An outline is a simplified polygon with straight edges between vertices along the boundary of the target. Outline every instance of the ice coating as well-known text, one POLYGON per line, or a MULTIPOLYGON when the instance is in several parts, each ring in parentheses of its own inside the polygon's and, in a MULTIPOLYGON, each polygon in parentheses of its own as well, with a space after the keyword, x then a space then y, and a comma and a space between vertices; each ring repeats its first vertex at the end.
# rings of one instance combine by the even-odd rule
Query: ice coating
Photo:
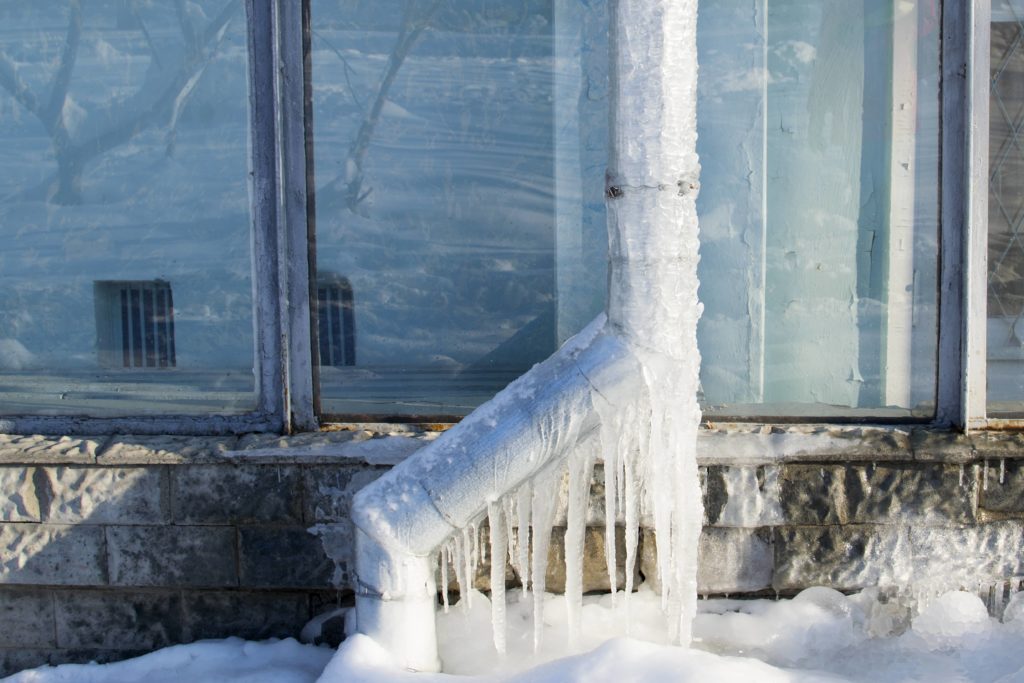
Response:
POLYGON ((919 634, 931 645, 941 646, 962 638, 967 634, 987 629, 990 624, 989 615, 985 605, 976 595, 965 591, 952 591, 939 596, 928 603, 912 621, 913 630, 919 634))
POLYGON ((722 469, 727 496, 727 501, 719 517, 719 523, 726 526, 750 527, 763 526, 780 523, 784 519, 781 504, 781 487, 779 481, 779 469, 773 467, 735 466, 722 469))
MULTIPOLYGON (((596 434, 605 467, 607 565, 613 593, 617 585, 616 520, 620 509, 625 519, 627 614, 636 559, 640 510, 650 511, 658 544, 658 577, 671 640, 688 645, 696 606, 697 551, 703 513, 696 458, 699 364, 695 329, 702 310, 697 298, 698 227, 696 208, 699 168, 696 152, 696 0, 634 0, 615 3, 611 19, 612 131, 607 187, 610 275, 607 313, 448 432, 356 495, 351 516, 356 527, 357 629, 379 641, 405 667, 418 670, 438 669, 433 607, 423 597, 435 584, 424 568, 437 566, 437 551, 454 537, 454 570, 468 610, 476 571, 476 527, 486 516, 507 530, 507 540, 493 539, 491 560, 497 564, 505 546, 525 589, 532 590, 534 648, 542 644, 546 563, 559 481, 568 468, 572 517, 566 553, 569 624, 579 624, 582 541, 590 457, 581 446, 596 434), (514 499, 516 529, 509 528, 514 499)), ((491 611, 496 649, 501 647, 504 620, 500 609, 491 611)))
MULTIPOLYGON (((622 426, 621 433, 635 440, 618 449, 620 454, 636 454, 659 545, 658 564, 663 603, 669 615, 673 641, 689 644, 696 605, 697 546, 703 513, 696 459, 696 439, 701 414, 697 400, 700 361, 695 332, 702 308, 697 298, 698 229, 696 198, 699 187, 699 162, 696 152, 697 0, 676 0, 672 2, 617 2, 611 44, 615 98, 612 111, 613 140, 608 192, 610 256, 609 323, 630 341, 643 369, 643 387, 635 388, 632 404, 635 413, 623 413, 634 424, 622 426)), ((602 440, 615 437, 602 431, 602 440)))

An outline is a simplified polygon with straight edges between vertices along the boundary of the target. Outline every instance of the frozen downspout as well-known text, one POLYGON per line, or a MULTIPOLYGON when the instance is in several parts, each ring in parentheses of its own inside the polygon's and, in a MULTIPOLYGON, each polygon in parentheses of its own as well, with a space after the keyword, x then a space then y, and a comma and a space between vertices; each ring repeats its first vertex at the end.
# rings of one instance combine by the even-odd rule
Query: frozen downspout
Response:
POLYGON ((699 412, 696 406, 698 358, 696 349, 697 227, 695 204, 699 167, 696 154, 696 0, 621 0, 612 3, 612 138, 607 192, 610 264, 608 311, 566 344, 440 438, 356 494, 351 513, 356 530, 356 598, 358 631, 374 638, 409 670, 439 670, 434 616, 437 603, 436 550, 457 531, 486 515, 487 507, 550 466, 562 462, 582 438, 599 428, 598 403, 616 408, 650 395, 650 446, 653 462, 647 464, 647 485, 654 504, 662 582, 677 625, 677 639, 687 643, 696 587, 696 545, 701 520, 694 453, 699 412))
POLYGON ((658 566, 673 639, 688 645, 695 611, 697 552, 703 512, 695 453, 701 411, 697 402, 700 360, 697 344, 697 323, 703 308, 698 300, 698 221, 696 207, 700 168, 696 150, 697 80, 697 0, 621 0, 613 5, 611 53, 611 136, 608 197, 610 272, 608 314, 609 324, 640 358, 650 399, 650 433, 644 475, 658 543, 658 566))

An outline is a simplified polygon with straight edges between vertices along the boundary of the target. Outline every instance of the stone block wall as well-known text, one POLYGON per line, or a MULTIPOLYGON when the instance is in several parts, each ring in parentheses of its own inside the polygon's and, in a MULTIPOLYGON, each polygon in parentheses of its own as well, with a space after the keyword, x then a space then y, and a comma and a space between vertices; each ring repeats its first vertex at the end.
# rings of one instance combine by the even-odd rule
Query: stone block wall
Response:
MULTIPOLYGON (((48 438, 0 435, 0 675, 45 663, 120 659, 172 644, 234 635, 246 638, 295 637, 309 619, 351 601, 350 576, 352 537, 347 508, 354 492, 437 435, 401 427, 372 426, 368 429, 293 436, 48 438)), ((699 448, 706 519, 700 549, 699 591, 706 594, 757 595, 791 594, 817 583, 849 591, 868 586, 977 585, 1024 577, 1024 436, 994 433, 969 436, 880 428, 743 427, 732 425, 702 431, 699 448)), ((587 538, 586 589, 603 591, 608 585, 604 562, 603 483, 600 468, 595 474, 587 538)), ((555 529, 547 586, 557 591, 565 584, 560 541, 565 529, 555 529)), ((645 530, 638 573, 653 582, 657 539, 645 530)), ((486 588, 486 568, 481 566, 479 587, 486 588)), ((623 559, 621 528, 616 541, 623 559)))
MULTIPOLYGON (((121 659, 172 644, 231 636, 246 638, 295 637, 311 618, 350 602, 347 554, 330 559, 316 531, 319 525, 330 525, 335 539, 344 545, 351 535, 346 509, 353 493, 388 468, 336 450, 355 447, 373 435, 347 432, 318 438, 318 448, 304 450, 301 438, 282 454, 269 437, 199 439, 173 438, 46 439, 39 437, 0 437, 0 676, 45 663, 121 659)), ((408 438, 407 452, 421 445, 408 438)))

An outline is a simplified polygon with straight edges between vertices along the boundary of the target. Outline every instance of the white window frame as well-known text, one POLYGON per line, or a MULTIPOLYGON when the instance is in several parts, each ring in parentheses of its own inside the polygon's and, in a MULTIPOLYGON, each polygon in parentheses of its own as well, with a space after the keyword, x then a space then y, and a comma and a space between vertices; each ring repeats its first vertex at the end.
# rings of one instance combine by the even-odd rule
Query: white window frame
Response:
POLYGON ((990 0, 967 2, 946 0, 943 4, 942 54, 942 114, 940 250, 939 337, 936 425, 963 430, 996 426, 1005 420, 989 420, 986 415, 985 374, 986 366, 988 158, 989 94, 988 82, 991 11, 990 0))
MULTIPOLYGON (((250 58, 250 163, 257 403, 255 411, 240 415, 175 415, 105 418, 82 416, 0 416, 0 432, 54 434, 210 434, 311 431, 320 428, 315 353, 316 332, 311 328, 310 283, 314 238, 307 212, 306 108, 308 101, 304 59, 303 12, 309 10, 309 0, 244 0, 250 58)), ((941 191, 937 384, 935 417, 923 425, 954 430, 1024 427, 1024 420, 987 418, 985 393, 986 349, 989 69, 991 0, 942 1, 941 191)), ((899 424, 922 426, 919 420, 899 424)))

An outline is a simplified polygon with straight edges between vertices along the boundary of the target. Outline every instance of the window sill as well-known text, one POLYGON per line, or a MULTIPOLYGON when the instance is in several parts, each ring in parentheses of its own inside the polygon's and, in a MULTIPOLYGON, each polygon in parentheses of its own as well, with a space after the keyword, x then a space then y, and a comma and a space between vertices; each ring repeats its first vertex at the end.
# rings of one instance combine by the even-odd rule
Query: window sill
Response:
MULTIPOLYGON (((0 464, 52 464, 125 466, 154 464, 299 463, 318 464, 344 462, 388 467, 401 461, 438 437, 442 433, 413 425, 368 423, 337 426, 332 430, 288 436, 263 433, 234 436, 119 435, 87 437, 20 435, 0 435, 0 464)), ((700 430, 698 445, 699 464, 744 466, 793 462, 871 462, 904 461, 964 463, 985 459, 1024 459, 1024 433, 1008 431, 977 431, 967 434, 933 429, 879 426, 779 425, 715 423, 700 430)))
POLYGON ((249 434, 238 437, 228 436, 118 435, 89 437, 61 437, 30 435, 0 435, 0 465, 34 465, 47 464, 126 466, 160 464, 217 464, 240 463, 281 464, 289 463, 316 464, 348 461, 354 464, 395 465, 436 437, 439 433, 413 429, 403 425, 362 425, 343 430, 286 436, 271 434, 249 434))

